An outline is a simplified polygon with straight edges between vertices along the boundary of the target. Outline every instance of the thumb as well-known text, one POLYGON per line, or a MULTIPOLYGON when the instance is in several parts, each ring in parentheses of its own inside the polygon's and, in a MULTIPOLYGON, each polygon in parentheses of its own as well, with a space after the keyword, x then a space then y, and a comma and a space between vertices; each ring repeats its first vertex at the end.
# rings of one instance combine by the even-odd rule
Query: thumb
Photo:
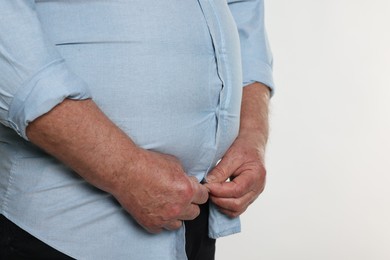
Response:
POLYGON ((212 169, 206 177, 206 178, 207 183, 221 183, 226 181, 238 168, 240 166, 239 163, 235 163, 235 160, 232 160, 227 157, 223 157, 219 163, 212 169))

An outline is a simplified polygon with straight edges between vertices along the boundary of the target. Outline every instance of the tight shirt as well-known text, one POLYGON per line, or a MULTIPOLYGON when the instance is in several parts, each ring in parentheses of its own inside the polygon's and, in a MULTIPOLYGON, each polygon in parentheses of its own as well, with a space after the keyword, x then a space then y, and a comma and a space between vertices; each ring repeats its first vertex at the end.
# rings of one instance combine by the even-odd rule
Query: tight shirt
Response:
MULTIPOLYGON (((151 234, 142 229, 111 195, 92 186, 70 169, 29 142, 25 130, 29 122, 46 113, 66 98, 79 100, 92 98, 107 116, 140 147, 176 156, 182 164, 187 174, 202 180, 227 150, 238 134, 242 87, 255 81, 264 83, 273 90, 272 61, 264 27, 263 0, 160 0, 1 0, 0 7, 0 213, 28 232, 54 248, 76 259, 186 259, 184 226, 178 230, 151 234)), ((209 236, 215 238, 240 232, 240 220, 228 218, 210 205, 209 236)))

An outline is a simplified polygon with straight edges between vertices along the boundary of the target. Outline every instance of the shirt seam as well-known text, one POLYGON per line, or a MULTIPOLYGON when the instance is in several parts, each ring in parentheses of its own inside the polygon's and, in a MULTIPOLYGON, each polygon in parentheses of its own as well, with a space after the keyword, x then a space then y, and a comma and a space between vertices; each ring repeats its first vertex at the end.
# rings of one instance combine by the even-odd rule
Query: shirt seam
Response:
POLYGON ((19 156, 20 152, 17 152, 13 154, 11 160, 10 159, 11 166, 9 172, 9 174, 6 189, 4 196, 4 201, 3 205, 2 210, 3 213, 8 216, 8 212, 9 206, 8 208, 10 195, 11 190, 11 186, 14 182, 15 168, 18 164, 19 162, 19 156))

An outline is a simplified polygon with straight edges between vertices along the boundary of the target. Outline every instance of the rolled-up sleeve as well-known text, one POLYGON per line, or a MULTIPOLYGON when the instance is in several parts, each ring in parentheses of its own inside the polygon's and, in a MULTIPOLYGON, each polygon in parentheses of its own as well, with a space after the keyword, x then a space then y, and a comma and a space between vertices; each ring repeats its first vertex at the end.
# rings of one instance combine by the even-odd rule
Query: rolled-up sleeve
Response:
POLYGON ((27 124, 47 112, 67 98, 74 99, 89 99, 91 95, 85 82, 69 70, 65 62, 43 31, 36 12, 34 0, 0 0, 0 122, 4 125, 13 129, 22 137, 28 140, 25 132, 27 124))
POLYGON ((254 82, 260 82, 268 86, 273 94, 274 90, 274 84, 272 72, 273 60, 264 24, 264 0, 228 0, 229 7, 237 25, 240 39, 243 74, 243 87, 254 82))

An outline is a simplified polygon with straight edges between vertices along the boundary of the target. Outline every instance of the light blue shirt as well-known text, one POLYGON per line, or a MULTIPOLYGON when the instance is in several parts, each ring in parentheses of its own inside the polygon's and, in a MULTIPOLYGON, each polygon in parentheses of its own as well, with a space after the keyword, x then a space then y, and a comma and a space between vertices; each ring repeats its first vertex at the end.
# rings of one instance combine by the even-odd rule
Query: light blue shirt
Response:
MULTIPOLYGON (((264 27, 264 9, 262 0, 160 0, 0 0, 0 212, 17 225, 56 249, 78 259, 186 259, 184 227, 176 231, 165 231, 157 235, 147 233, 122 209, 112 196, 93 187, 71 170, 30 143, 25 132, 28 123, 49 111, 66 98, 75 99, 92 98, 107 115, 141 147, 173 155, 179 158, 188 174, 201 180, 224 154, 238 134, 242 87, 255 81, 264 83, 273 89, 272 72, 272 59, 264 27)), ((239 219, 229 219, 211 204, 209 222, 209 236, 216 238, 241 231, 239 219)))

